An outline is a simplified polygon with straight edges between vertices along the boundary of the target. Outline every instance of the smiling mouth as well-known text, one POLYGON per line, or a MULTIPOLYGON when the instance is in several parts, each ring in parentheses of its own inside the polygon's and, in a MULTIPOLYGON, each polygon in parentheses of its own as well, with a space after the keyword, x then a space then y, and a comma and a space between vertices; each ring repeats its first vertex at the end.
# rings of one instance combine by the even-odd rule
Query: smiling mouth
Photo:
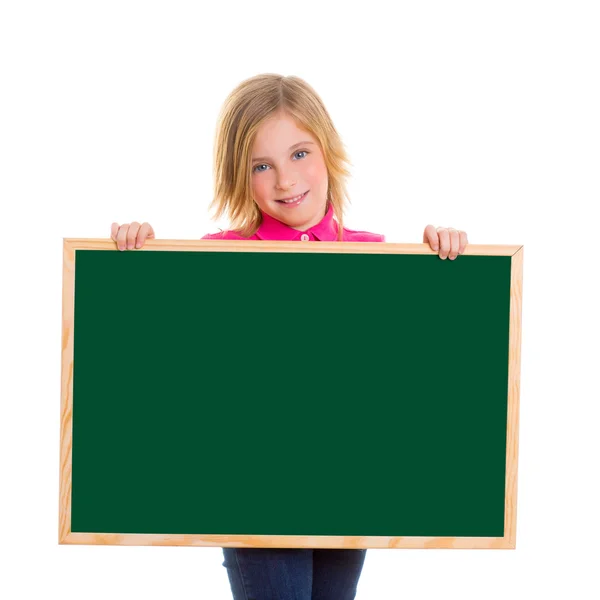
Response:
POLYGON ((289 199, 276 200, 277 202, 287 204, 291 204, 299 202, 304 199, 304 198, 308 192, 308 191, 304 192, 304 193, 289 199))

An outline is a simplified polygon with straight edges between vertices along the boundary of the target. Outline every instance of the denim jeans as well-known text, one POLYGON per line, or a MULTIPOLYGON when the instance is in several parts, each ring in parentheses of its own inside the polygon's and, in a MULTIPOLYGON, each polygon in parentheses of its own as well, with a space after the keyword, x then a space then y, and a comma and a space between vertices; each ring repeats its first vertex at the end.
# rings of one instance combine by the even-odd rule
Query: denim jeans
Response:
POLYGON ((224 559, 223 566, 226 567, 234 600, 354 600, 358 582, 366 555, 366 549, 318 549, 238 548, 228 547, 223 549, 224 559))

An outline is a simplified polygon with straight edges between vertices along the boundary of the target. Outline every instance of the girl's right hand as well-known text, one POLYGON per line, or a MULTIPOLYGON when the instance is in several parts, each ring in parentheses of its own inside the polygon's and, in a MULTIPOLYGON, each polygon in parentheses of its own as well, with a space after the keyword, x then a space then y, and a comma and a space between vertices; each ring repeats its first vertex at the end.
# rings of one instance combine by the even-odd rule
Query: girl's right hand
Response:
POLYGON ((144 244, 146 239, 155 239, 155 234, 153 228, 149 223, 145 222, 141 225, 137 222, 133 222, 130 224, 117 225, 119 224, 113 221, 111 228, 111 237, 117 244, 118 249, 121 250, 137 248, 141 248, 144 244))

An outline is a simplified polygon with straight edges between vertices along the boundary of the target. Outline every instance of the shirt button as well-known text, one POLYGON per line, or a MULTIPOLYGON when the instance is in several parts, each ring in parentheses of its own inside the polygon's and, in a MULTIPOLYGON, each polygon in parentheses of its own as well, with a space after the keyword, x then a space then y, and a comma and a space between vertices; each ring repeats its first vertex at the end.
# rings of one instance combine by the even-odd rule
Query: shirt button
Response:
POLYGON ((301 240, 304 241, 309 241, 310 238, 309 235, 304 233, 304 234, 301 235, 301 240))

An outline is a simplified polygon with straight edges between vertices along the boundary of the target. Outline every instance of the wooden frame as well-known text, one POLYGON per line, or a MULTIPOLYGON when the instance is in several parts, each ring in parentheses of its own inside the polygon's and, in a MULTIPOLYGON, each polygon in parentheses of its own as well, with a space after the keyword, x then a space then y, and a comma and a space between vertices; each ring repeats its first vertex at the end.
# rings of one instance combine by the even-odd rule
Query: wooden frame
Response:
MULTIPOLYGON (((464 255, 511 256, 511 265, 507 427, 504 537, 423 537, 347 536, 277 536, 255 535, 178 535, 71 533, 73 375, 74 355, 74 297, 75 253, 76 249, 116 251, 115 241, 103 239, 65 239, 63 244, 62 351, 61 376, 59 498, 59 544, 93 544, 228 547, 327 548, 422 548, 515 549, 516 542, 520 377, 521 322, 522 304, 523 245, 467 245, 464 255)), ((321 252, 435 254, 427 244, 324 242, 316 243, 268 241, 182 240, 148 240, 139 251, 152 250, 175 251, 208 251, 321 252)))

